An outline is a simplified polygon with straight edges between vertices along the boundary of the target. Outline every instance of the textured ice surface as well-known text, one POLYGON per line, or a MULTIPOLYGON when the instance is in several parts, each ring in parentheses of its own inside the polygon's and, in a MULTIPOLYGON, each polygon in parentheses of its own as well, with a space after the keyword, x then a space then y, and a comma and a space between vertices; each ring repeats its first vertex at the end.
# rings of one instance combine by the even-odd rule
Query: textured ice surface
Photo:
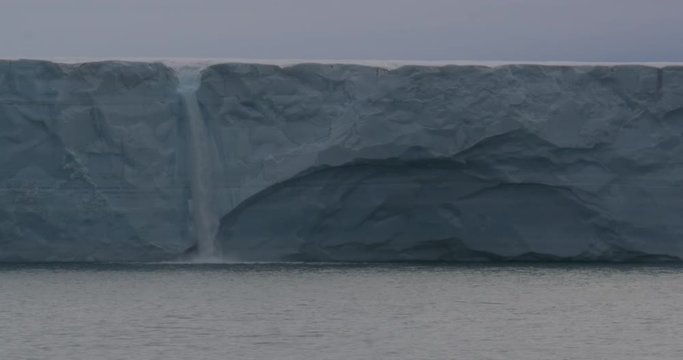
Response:
POLYGON ((143 260, 172 259, 194 251, 245 260, 341 260, 348 261, 532 259, 621 260, 683 257, 683 162, 683 67, 672 65, 500 65, 319 64, 185 63, 106 62, 63 64, 34 61, 3 61, 0 70, 0 260, 143 260))
POLYGON ((186 167, 182 166, 185 150, 181 136, 186 130, 177 93, 177 80, 172 70, 160 64, 126 63, 111 62, 63 65, 40 61, 1 61, 0 70, 0 260, 136 260, 165 258, 170 254, 177 254, 192 246, 192 239, 188 234, 186 167))

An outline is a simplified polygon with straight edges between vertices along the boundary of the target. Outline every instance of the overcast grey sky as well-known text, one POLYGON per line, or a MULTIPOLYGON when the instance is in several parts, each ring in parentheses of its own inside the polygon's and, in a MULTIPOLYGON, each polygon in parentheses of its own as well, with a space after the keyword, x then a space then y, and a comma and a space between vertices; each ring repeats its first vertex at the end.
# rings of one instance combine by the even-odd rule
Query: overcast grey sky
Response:
POLYGON ((228 57, 251 58, 455 60, 683 61, 683 0, 322 0, 0 0, 0 57, 228 57))

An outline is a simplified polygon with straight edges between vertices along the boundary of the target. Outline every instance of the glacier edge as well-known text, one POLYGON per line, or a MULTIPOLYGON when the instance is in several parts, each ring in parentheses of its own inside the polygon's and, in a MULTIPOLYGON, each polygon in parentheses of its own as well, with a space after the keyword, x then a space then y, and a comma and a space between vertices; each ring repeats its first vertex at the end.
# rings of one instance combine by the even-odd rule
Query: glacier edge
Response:
POLYGON ((0 63, 0 261, 146 261, 178 259, 190 252, 233 259, 280 261, 481 261, 528 260, 611 261, 680 259, 683 255, 680 185, 683 181, 683 140, 683 67, 679 65, 507 64, 380 64, 212 62, 145 62, 111 61, 78 63, 13 60, 0 63))

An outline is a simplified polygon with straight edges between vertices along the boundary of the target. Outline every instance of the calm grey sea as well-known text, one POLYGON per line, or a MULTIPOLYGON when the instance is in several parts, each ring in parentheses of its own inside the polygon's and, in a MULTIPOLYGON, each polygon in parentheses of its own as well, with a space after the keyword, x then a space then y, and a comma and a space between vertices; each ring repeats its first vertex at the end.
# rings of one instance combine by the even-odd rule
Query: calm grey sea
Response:
POLYGON ((71 359, 167 359, 558 359, 683 359, 683 266, 606 265, 273 265, 161 265, 0 265, 0 359, 71 359))

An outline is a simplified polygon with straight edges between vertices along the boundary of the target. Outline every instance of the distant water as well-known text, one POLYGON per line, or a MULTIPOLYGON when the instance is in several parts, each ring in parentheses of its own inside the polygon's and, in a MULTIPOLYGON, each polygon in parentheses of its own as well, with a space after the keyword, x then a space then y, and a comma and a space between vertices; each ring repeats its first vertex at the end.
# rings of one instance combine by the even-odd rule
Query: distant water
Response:
POLYGON ((683 266, 582 265, 470 265, 464 266, 384 265, 0 265, 0 359, 50 359, 54 360, 103 359, 278 359, 614 359, 683 359, 682 331, 683 327, 683 266))

